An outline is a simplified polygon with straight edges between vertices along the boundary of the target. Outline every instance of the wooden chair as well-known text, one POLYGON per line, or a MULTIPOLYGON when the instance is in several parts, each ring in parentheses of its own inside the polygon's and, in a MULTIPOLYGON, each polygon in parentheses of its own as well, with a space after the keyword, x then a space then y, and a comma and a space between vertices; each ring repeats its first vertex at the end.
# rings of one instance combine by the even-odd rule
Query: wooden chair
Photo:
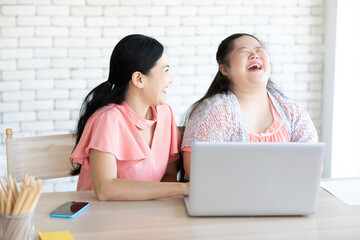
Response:
POLYGON ((69 158, 74 146, 74 140, 72 134, 41 136, 18 138, 13 138, 12 133, 13 135, 12 129, 7 129, 6 134, 7 173, 12 175, 18 180, 22 179, 27 174, 31 174, 38 178, 47 179, 71 176, 70 171, 72 168, 69 158))
MULTIPOLYGON (((6 129, 6 134, 7 174, 14 176, 17 180, 21 180, 26 174, 31 174, 38 178, 47 179, 71 176, 70 172, 72 169, 71 163, 69 157, 73 149, 75 142, 72 134, 53 135, 18 138, 12 138, 13 133, 12 129, 6 129)), ((182 138, 185 127, 178 127, 181 136, 182 138)), ((182 163, 182 159, 179 160, 179 171, 183 168, 182 163)))

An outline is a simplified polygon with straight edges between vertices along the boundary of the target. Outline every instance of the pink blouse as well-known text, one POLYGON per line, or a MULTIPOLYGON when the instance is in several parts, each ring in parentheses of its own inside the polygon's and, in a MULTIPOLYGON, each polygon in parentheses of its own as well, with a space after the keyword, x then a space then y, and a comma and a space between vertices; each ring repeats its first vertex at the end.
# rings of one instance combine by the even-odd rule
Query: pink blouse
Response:
POLYGON ((288 133, 282 120, 279 114, 276 110, 271 100, 270 99, 270 103, 273 119, 273 123, 262 133, 256 133, 247 128, 247 130, 249 134, 249 141, 252 142, 290 142, 290 138, 288 133))
POLYGON ((117 168, 117 178, 134 180, 153 181, 160 182, 165 173, 168 163, 175 161, 179 158, 180 145, 181 141, 177 126, 170 106, 166 104, 154 107, 152 107, 153 119, 149 121, 138 116, 124 101, 121 105, 113 104, 103 107, 94 113, 87 122, 79 142, 71 156, 72 159, 82 165, 77 186, 77 190, 93 190, 93 185, 91 177, 89 154, 91 149, 113 154, 116 158, 117 168), (156 123, 150 148, 137 129, 145 129, 150 127, 156 123))

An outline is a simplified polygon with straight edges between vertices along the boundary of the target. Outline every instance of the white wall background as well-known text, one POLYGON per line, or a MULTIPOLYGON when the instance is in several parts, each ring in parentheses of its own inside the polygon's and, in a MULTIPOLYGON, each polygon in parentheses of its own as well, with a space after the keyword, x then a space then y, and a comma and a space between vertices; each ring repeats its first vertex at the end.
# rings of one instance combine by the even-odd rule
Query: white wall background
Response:
MULTIPOLYGON (((74 130, 81 102, 87 92, 96 85, 107 79, 109 58, 113 48, 118 41, 127 34, 140 33, 155 37, 166 46, 174 81, 168 92, 168 102, 172 107, 178 120, 190 105, 204 94, 217 70, 215 55, 219 43, 230 34, 241 32, 254 34, 267 43, 274 68, 272 78, 280 87, 284 93, 298 101, 310 114, 318 130, 320 130, 322 115, 323 63, 324 43, 323 37, 324 19, 324 2, 320 0, 273 0, 269 1, 251 0, 69 0, 0 0, 0 132, 1 136, 0 159, 0 177, 6 174, 6 161, 4 144, 6 128, 13 128, 17 136, 50 134, 70 131, 74 130)), ((53 180, 47 182, 46 191, 75 190, 76 177, 65 180, 53 180)))
POLYGON ((359 28, 354 28, 354 23, 360 23, 360 2, 356 0, 338 0, 337 5, 336 46, 334 93, 333 132, 332 165, 332 177, 360 177, 360 109, 358 105, 360 102, 360 96, 359 92, 360 86, 360 72, 356 66, 359 62, 360 46, 360 32, 359 28), (348 67, 354 64, 354 69, 348 67))

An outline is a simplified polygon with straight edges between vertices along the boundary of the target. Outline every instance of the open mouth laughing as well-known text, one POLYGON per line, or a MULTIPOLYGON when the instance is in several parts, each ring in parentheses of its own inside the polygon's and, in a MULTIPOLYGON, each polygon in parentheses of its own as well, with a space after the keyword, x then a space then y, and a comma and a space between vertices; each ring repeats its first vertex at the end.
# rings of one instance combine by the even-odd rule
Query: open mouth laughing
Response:
POLYGON ((254 63, 250 64, 247 68, 249 71, 255 71, 262 70, 263 67, 262 66, 260 63, 254 63))

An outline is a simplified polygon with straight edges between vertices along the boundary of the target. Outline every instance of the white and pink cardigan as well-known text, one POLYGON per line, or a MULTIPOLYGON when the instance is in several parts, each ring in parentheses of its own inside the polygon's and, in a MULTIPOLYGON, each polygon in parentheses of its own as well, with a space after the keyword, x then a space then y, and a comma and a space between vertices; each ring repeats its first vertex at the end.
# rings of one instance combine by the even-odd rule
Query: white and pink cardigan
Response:
MULTIPOLYGON (((192 115, 188 122, 185 130, 181 148, 190 147, 193 142, 248 142, 249 138, 247 130, 245 126, 242 112, 237 98, 230 90, 226 93, 217 94, 210 98, 205 100, 200 104, 192 115)), ((318 142, 318 137, 317 132, 311 119, 307 112, 292 100, 273 90, 268 89, 268 94, 275 108, 279 114, 283 122, 290 137, 290 142, 318 142)))

